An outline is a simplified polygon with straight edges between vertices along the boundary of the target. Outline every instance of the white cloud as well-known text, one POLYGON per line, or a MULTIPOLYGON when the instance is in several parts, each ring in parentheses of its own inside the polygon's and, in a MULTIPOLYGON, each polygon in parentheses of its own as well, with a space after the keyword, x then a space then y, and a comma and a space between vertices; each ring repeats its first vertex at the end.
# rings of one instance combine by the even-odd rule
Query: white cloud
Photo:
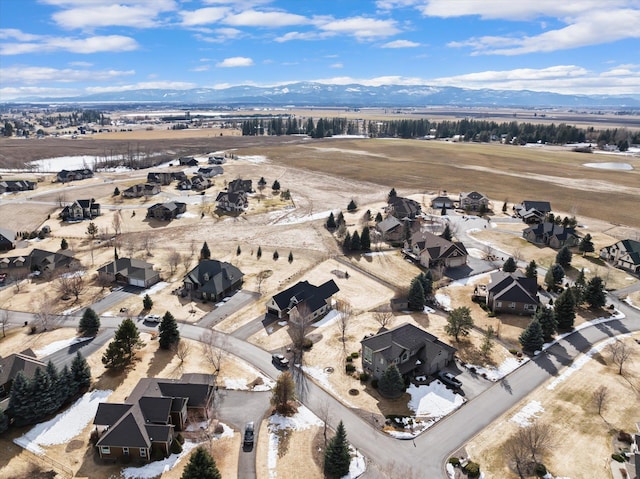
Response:
POLYGON ((229 40, 234 39, 240 38, 244 33, 240 30, 232 28, 220 28, 212 30, 206 35, 198 33, 194 35, 198 40, 210 43, 223 43, 229 40))
POLYGON ((313 31, 303 32, 293 31, 285 34, 279 37, 275 38, 275 42, 282 43, 297 40, 318 40, 326 38, 335 35, 330 32, 321 32, 313 31))
POLYGON ((246 10, 236 14, 230 15, 225 18, 224 23, 234 26, 246 26, 259 27, 274 28, 297 25, 303 25, 311 22, 304 16, 278 11, 268 11, 268 12, 252 10, 246 10))
POLYGON ((138 28, 148 28, 157 26, 159 22, 158 17, 160 13, 174 10, 177 6, 173 0, 127 0, 117 3, 110 1, 93 0, 88 2, 84 1, 68 1, 44 0, 48 3, 63 7, 65 9, 52 15, 53 20, 61 27, 69 29, 80 29, 111 26, 124 26, 138 28))
POLYGON ((362 40, 377 38, 382 38, 394 35, 400 32, 395 20, 384 20, 359 16, 334 20, 322 21, 317 25, 320 30, 334 34, 350 35, 362 40))
POLYGON ((200 72, 209 71, 210 69, 210 65, 203 65, 195 67, 191 69, 189 70, 195 72, 200 72))
POLYGON ((191 11, 183 11, 179 13, 182 18, 182 25, 187 26, 194 26, 215 23, 222 19, 229 11, 229 9, 224 7, 209 7, 191 11))
POLYGON ((223 60, 223 61, 216 64, 217 67, 225 68, 242 67, 247 67, 253 65, 253 59, 246 57, 231 57, 223 60))
POLYGON ((330 68, 336 69, 340 69, 344 67, 343 63, 335 63, 331 65, 330 64, 330 68))
POLYGON ((43 53, 57 51, 67 51, 75 53, 86 54, 114 51, 116 52, 136 50, 139 46, 133 38, 119 35, 93 36, 81 38, 77 37, 59 37, 36 35, 28 35, 32 39, 27 42, 19 43, 5 43, 0 45, 0 55, 14 55, 34 53, 43 53))
POLYGON ((11 39, 16 40, 20 42, 27 42, 36 41, 42 37, 40 35, 25 33, 18 29, 0 29, 0 39, 11 39))
POLYGON ((83 67, 89 67, 93 66, 93 63, 82 61, 72 61, 68 64, 72 66, 83 67))
POLYGON ((12 66, 3 68, 3 84, 31 84, 55 82, 65 83, 78 82, 90 82, 101 81, 118 78, 135 74, 134 70, 121 71, 117 70, 88 70, 66 69, 59 69, 46 67, 24 66, 12 66))
POLYGON ((420 46, 421 44, 416 42, 405 40, 395 40, 381 45, 381 48, 390 48, 394 49, 401 48, 412 48, 420 46))

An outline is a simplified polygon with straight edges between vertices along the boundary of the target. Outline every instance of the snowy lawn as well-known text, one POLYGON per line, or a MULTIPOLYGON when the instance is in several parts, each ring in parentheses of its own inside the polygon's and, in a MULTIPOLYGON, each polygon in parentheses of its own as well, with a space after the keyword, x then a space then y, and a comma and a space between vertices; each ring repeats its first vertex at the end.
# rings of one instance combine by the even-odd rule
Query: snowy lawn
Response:
POLYGON ((257 376, 262 379, 262 383, 250 387, 245 378, 229 378, 223 377, 222 380, 224 384, 225 389, 230 390, 240 390, 263 391, 270 391, 275 385, 275 381, 272 380, 261 374, 256 372, 257 376))
POLYGON ((75 344, 81 343, 92 339, 94 339, 90 337, 76 337, 58 341, 53 342, 42 348, 34 351, 37 357, 44 357, 71 346, 75 344))
POLYGON ((539 401, 533 400, 528 403, 510 419, 511 422, 515 422, 517 424, 521 427, 527 427, 531 425, 533 421, 539 417, 544 411, 544 409, 539 401))
POLYGON ((319 383, 322 387, 333 395, 340 398, 341 402, 342 402, 349 407, 356 407, 346 399, 337 394, 337 393, 329 381, 329 373, 322 369, 322 368, 310 366, 302 366, 304 373, 311 377, 319 383))
POLYGON ((46 446, 67 443, 76 436, 92 421, 95 416, 99 403, 105 401, 112 392, 111 390, 96 390, 84 395, 65 411, 57 415, 52 419, 43 423, 38 424, 21 437, 14 439, 14 442, 20 446, 36 454, 45 454, 41 446, 46 446))
POLYGON ((498 367, 486 367, 470 364, 463 364, 468 369, 475 369, 476 374, 480 375, 491 381, 495 382, 501 379, 528 361, 530 359, 526 357, 521 358, 513 357, 509 357, 502 362, 498 367))
POLYGON ((158 292, 165 288, 169 283, 162 281, 157 283, 150 288, 145 290, 138 295, 139 297, 143 297, 148 294, 150 295, 158 292))
POLYGON ((335 310, 330 310, 330 312, 325 315, 321 320, 317 322, 312 324, 313 327, 318 328, 330 325, 337 321, 341 318, 341 313, 335 310))
POLYGON ((441 293, 436 293, 435 295, 435 299, 442 309, 447 312, 452 311, 451 302, 451 297, 445 294, 441 293))

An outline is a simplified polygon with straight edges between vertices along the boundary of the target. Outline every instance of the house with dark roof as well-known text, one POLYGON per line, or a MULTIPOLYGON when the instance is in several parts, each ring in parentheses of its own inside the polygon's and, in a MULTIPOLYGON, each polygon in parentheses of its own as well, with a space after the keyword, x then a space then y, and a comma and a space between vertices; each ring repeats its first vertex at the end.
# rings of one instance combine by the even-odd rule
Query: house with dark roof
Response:
POLYGON ((153 264, 140 260, 132 258, 119 258, 103 266, 98 269, 98 275, 101 280, 105 282, 117 282, 143 288, 147 288, 160 281, 160 272, 153 270, 153 264))
POLYGON ((43 273, 53 271, 63 267, 70 268, 76 261, 72 251, 68 250, 59 250, 56 252, 52 252, 35 248, 27 254, 8 257, 0 257, 0 271, 8 269, 20 270, 22 269, 26 272, 38 271, 43 273))
POLYGON ((447 209, 454 209, 455 205, 453 200, 446 196, 436 196, 431 202, 431 206, 433 209, 440 210, 444 207, 447 209))
POLYGON ((191 182, 191 189, 197 191, 202 191, 212 186, 212 181, 207 177, 197 174, 192 177, 191 182))
POLYGON ((178 216, 178 215, 186 212, 186 204, 181 202, 168 202, 166 203, 157 203, 148 208, 146 217, 150 219, 155 219, 165 221, 170 221, 178 216))
POLYGON ((394 216, 390 215, 376 225, 376 229, 380 234, 383 240, 392 243, 402 243, 405 238, 405 224, 394 216))
POLYGON ((465 210, 474 211, 478 211, 482 210, 487 211, 489 210, 489 199, 483 194, 476 191, 470 192, 461 192, 459 196, 459 208, 465 210))
POLYGON ((210 156, 208 159, 208 163, 210 164, 217 165, 221 165, 227 162, 224 156, 210 156))
POLYGON ((640 241, 626 239, 618 242, 612 245, 605 247, 600 250, 600 258, 601 258, 609 262, 615 266, 637 274, 640 274, 640 241))
POLYGON ((168 185, 174 180, 173 176, 171 172, 149 172, 147 176, 147 183, 154 183, 162 185, 168 185))
POLYGON ((534 278, 528 278, 519 270, 512 273, 500 271, 490 274, 490 282, 485 286, 486 304, 494 313, 504 313, 524 315, 533 315, 538 307, 539 302, 537 293, 538 289, 537 280, 534 278))
POLYGON ((204 177, 209 178, 223 174, 223 168, 220 166, 211 166, 209 167, 201 167, 197 170, 197 174, 204 177))
POLYGON ((87 219, 92 219, 101 215, 100 204, 95 201, 92 197, 91 199, 85 199, 77 200, 73 203, 64 207, 59 215, 60 218, 64 221, 73 221, 87 219))
POLYGON ((99 403, 93 423, 100 436, 95 446, 101 459, 113 461, 123 458, 146 462, 157 455, 169 457, 171 445, 177 431, 183 431, 191 419, 197 420, 208 419, 214 395, 215 379, 213 375, 199 374, 183 374, 180 380, 149 378, 141 379, 124 403, 99 403))
POLYGON ((419 262, 424 267, 431 268, 441 266, 448 268, 458 267, 466 264, 468 256, 468 252, 461 242, 453 242, 429 232, 424 231, 420 231, 412 234, 410 242, 405 241, 404 254, 419 262))
POLYGON ((93 177, 93 173, 90 169, 84 168, 85 169, 71 170, 63 170, 58 173, 56 177, 57 182, 64 183, 71 181, 81 180, 93 177))
POLYGON ((191 190, 192 188, 192 181, 189 179, 185 177, 184 179, 179 180, 178 184, 177 185, 177 189, 182 190, 191 190))
POLYGON ((28 380, 32 378, 39 367, 43 372, 46 368, 46 364, 39 360, 31 349, 27 349, 19 353, 12 354, 4 358, 0 357, 0 407, 5 411, 7 405, 12 383, 18 373, 22 372, 28 380))
POLYGON ((16 233, 13 231, 6 228, 0 228, 0 251, 8 251, 15 248, 16 244, 16 233))
POLYGON ((396 196, 389 198, 386 210, 389 215, 391 215, 400 220, 407 218, 414 219, 421 214, 421 204, 412 199, 403 197, 396 196))
POLYGON ((319 286, 314 285, 305 280, 298 283, 272 297, 266 305, 267 313, 275 315, 279 318, 288 318, 295 311, 298 315, 302 315, 303 320, 317 320, 331 309, 331 298, 340 290, 333 280, 328 281, 319 286))
POLYGON ((361 341, 361 353, 363 370, 371 375, 374 379, 379 379, 390 365, 395 364, 403 375, 410 377, 430 375, 444 368, 453 361, 457 349, 444 343, 433 335, 409 323, 406 323, 389 330, 383 330, 377 334, 366 337, 361 341))
POLYGON ((249 193, 253 192, 252 185, 252 180, 237 179, 229 182, 227 190, 229 193, 233 193, 242 192, 249 193))
POLYGON ((10 193, 24 191, 33 190, 37 188, 37 182, 25 180, 5 180, 0 182, 0 194, 5 193, 10 193))
POLYGON ((218 193, 216 200, 216 209, 231 212, 243 212, 248 206, 248 199, 246 194, 244 191, 234 192, 223 191, 218 193))
POLYGON ((207 301, 220 301, 225 297, 230 295, 241 288, 244 274, 236 267, 229 263, 208 259, 203 260, 184 277, 183 282, 183 296, 187 295, 207 301))
POLYGON ((525 223, 536 223, 543 222, 547 215, 552 211, 550 203, 547 201, 534 201, 526 200, 521 203, 512 207, 517 217, 522 218, 525 223))
POLYGON ((144 184, 137 184, 126 189, 122 192, 122 196, 128 198, 134 198, 159 194, 161 190, 160 185, 155 183, 146 183, 144 184))
POLYGON ((549 246, 555 249, 559 249, 565 246, 571 247, 577 245, 580 240, 574 228, 566 227, 550 222, 542 222, 531 226, 523 230, 523 238, 532 243, 536 244, 549 246))
POLYGON ((199 162, 193 157, 180 157, 178 161, 180 165, 189 166, 198 166, 199 162))

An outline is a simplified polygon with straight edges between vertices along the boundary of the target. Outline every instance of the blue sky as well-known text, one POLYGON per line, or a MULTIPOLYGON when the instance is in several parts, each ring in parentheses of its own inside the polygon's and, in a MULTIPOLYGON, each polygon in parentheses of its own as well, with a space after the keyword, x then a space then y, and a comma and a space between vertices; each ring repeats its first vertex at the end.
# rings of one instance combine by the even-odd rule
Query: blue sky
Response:
POLYGON ((29 96, 66 96, 143 88, 175 88, 220 87, 245 84, 270 86, 298 81, 320 81, 328 83, 411 84, 473 88, 518 89, 585 94, 640 94, 640 0, 246 0, 0 0, 0 101, 29 96))

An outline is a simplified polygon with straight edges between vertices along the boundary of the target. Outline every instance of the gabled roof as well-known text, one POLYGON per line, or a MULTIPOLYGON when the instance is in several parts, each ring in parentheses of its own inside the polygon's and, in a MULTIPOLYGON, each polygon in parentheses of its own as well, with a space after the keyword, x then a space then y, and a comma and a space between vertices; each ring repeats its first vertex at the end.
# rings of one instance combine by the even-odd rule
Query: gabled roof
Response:
POLYGON ((97 446, 115 447, 125 447, 148 448, 152 445, 150 439, 145 429, 146 424, 139 408, 133 407, 124 414, 114 425, 110 427, 100 439, 96 443, 97 446))
POLYGON ((526 200, 521 203, 525 210, 530 210, 534 209, 542 213, 548 213, 552 211, 551 207, 550 202, 546 201, 536 201, 526 200))
POLYGON ((454 200, 446 196, 437 196, 439 197, 435 197, 431 202, 432 205, 436 203, 437 203, 441 202, 445 204, 449 204, 453 205, 454 204, 454 200))
POLYGON ((139 279, 147 279, 156 275, 158 273, 153 270, 153 264, 140 260, 132 258, 118 258, 118 259, 100 267, 97 271, 104 273, 113 275, 120 274, 127 278, 131 277, 139 279))
POLYGON ((244 275, 238 268, 229 263, 210 259, 203 260, 184 277, 184 282, 188 282, 198 286, 201 291, 218 294, 224 291, 241 280, 244 275))
POLYGON ((99 403, 97 411, 94 419, 93 424, 100 426, 106 426, 110 427, 120 420, 124 414, 128 412, 133 406, 132 404, 108 403, 99 403))
POLYGON ((402 222, 395 217, 390 215, 382 221, 377 224, 376 228, 383 233, 385 233, 403 225, 402 222))
POLYGON ((472 191, 467 193, 463 192, 460 193, 460 199, 468 198, 477 201, 487 197, 485 195, 476 191, 472 191))
POLYGON ((168 202, 164 203, 158 203, 153 205, 148 208, 149 212, 157 209, 161 209, 166 210, 171 212, 184 207, 187 204, 180 202, 168 202))
POLYGON ((526 228, 523 232, 523 234, 533 233, 537 236, 541 236, 545 235, 549 237, 555 237, 562 241, 567 239, 570 236, 578 236, 574 228, 565 227, 551 222, 543 222, 526 228))
POLYGON ((246 193, 244 191, 232 192, 227 192, 221 191, 223 192, 219 192, 216 198, 216 202, 225 201, 234 204, 242 203, 246 203, 247 201, 246 193))
POLYGON ((431 260, 436 260, 440 259, 464 256, 468 255, 466 248, 461 242, 453 242, 429 232, 420 231, 413 234, 411 238, 412 245, 417 246, 421 253, 426 252, 431 260))
POLYGON ((393 211, 393 215, 399 218, 403 218, 407 216, 415 216, 421 212, 421 205, 416 201, 412 199, 403 197, 396 196, 389 199, 388 204, 392 207, 393 211))
POLYGON ((10 229, 0 227, 0 241, 5 240, 12 243, 14 242, 16 235, 15 231, 9 230, 10 229))
POLYGON ((501 271, 495 272, 490 276, 490 282, 487 286, 487 293, 492 293, 495 300, 533 304, 538 304, 537 291, 537 282, 535 278, 528 278, 520 271, 518 270, 512 273, 509 273, 501 271))
POLYGON ((300 282, 281 292, 272 297, 281 310, 285 310, 299 304, 304 302, 309 308, 309 312, 313 312, 325 305, 328 299, 340 290, 333 280, 328 281, 319 286, 312 285, 306 280, 300 282))
POLYGON ((46 364, 36 358, 35 355, 31 349, 27 349, 19 353, 12 354, 4 358, 0 358, 0 385, 6 384, 9 381, 14 379, 18 372, 22 371, 27 378, 31 378, 34 376, 36 369, 40 368, 44 371, 46 364))

